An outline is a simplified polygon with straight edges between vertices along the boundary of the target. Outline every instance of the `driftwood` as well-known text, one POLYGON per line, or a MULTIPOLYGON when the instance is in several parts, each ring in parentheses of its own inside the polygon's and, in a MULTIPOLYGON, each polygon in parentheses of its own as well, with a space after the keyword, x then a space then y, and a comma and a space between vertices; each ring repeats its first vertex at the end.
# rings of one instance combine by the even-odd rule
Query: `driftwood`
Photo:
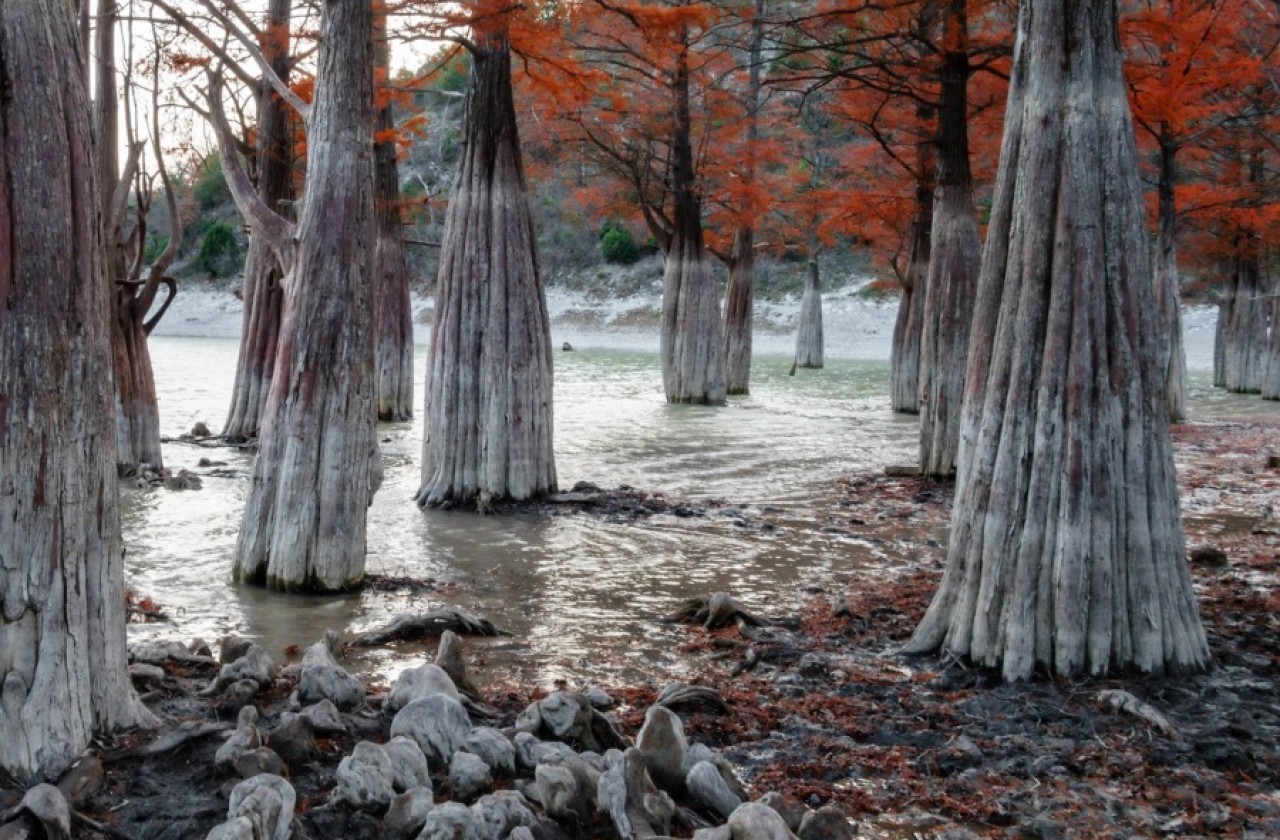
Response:
POLYGON ((129 758, 157 755, 174 750, 191 741, 211 735, 226 732, 233 728, 230 723, 188 722, 180 725, 175 729, 148 743, 106 754, 101 758, 105 762, 112 762, 129 758))
POLYGON ((701 596, 688 599, 674 612, 662 619, 663 623, 697 623, 708 629, 716 629, 736 624, 742 634, 754 639, 745 628, 752 627, 798 627, 798 621, 794 619, 765 617, 752 613, 727 593, 718 592, 708 596, 701 596))
POLYGON ((1154 726, 1164 734, 1176 741, 1181 740, 1180 733, 1166 717, 1149 704, 1139 699, 1129 692, 1121 689, 1109 689, 1100 692, 1097 699, 1101 702, 1106 703, 1119 712, 1129 714, 1154 726))
POLYGON ((665 687, 660 693, 654 704, 674 710, 699 711, 723 714, 730 712, 730 708, 718 691, 709 687, 689 685, 684 683, 672 683, 665 687))
POLYGON ((351 644, 358 647, 378 645, 393 640, 413 640, 428 636, 440 636, 446 631, 452 631, 460 635, 490 636, 511 635, 506 631, 499 629, 488 620, 452 607, 442 607, 421 615, 402 614, 397 616, 386 626, 358 637, 351 644))

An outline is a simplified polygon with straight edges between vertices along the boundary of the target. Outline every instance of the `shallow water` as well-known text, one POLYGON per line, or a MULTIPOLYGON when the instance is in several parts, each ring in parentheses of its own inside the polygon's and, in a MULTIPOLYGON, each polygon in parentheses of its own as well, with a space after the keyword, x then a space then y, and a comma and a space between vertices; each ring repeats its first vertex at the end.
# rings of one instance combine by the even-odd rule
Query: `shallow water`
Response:
MULTIPOLYGON (((372 593, 323 598, 281 595, 231 583, 228 575, 247 483, 249 456, 175 442, 165 446, 166 466, 204 473, 201 491, 125 490, 123 508, 128 585, 162 605, 174 624, 133 625, 133 637, 217 638, 230 630, 257 638, 273 656, 290 644, 309 644, 331 626, 346 635, 377 626, 398 612, 452 603, 490 618, 514 635, 507 639, 468 642, 469 651, 487 661, 479 679, 498 674, 549 685, 556 680, 632 680, 679 670, 673 649, 683 635, 656 622, 683 598, 726 589, 764 612, 784 613, 802 600, 808 587, 854 584, 859 572, 901 557, 902 548, 939 535, 906 533, 896 546, 822 531, 806 513, 840 475, 914 460, 916 421, 889 412, 887 396, 888 363, 833 359, 824 370, 788 374, 788 358, 756 358, 750 395, 717 409, 665 404, 656 355, 652 353, 595 350, 556 354, 556 460, 562 489, 584 479, 608 488, 624 484, 678 498, 725 501, 705 517, 656 516, 639 522, 614 523, 586 515, 482 517, 462 512, 420 511, 411 500, 419 481, 420 428, 417 422, 380 426, 385 479, 370 511, 368 571, 436 580, 437 592, 417 599, 372 593), (228 462, 225 468, 197 468, 200 457, 228 462), (751 516, 747 528, 735 520, 738 504, 751 516), (757 527, 763 518, 779 525, 771 531, 757 527)), ((237 344, 231 339, 152 337, 163 434, 176 437, 200 419, 217 429, 228 405, 237 344)), ((1196 417, 1271 417, 1280 415, 1280 405, 1216 392, 1197 374, 1191 400, 1196 417)), ((391 674, 425 648, 409 644, 362 654, 357 667, 367 673, 391 674)), ((423 382, 424 348, 418 348, 416 383, 423 382)))

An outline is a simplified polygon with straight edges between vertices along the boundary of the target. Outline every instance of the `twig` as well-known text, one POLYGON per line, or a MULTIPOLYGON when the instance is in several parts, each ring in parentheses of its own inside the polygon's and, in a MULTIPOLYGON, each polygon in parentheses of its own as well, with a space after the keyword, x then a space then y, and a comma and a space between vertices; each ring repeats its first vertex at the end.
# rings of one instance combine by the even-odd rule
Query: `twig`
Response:
POLYGON ((125 834, 106 824, 96 821, 77 811, 72 811, 71 814, 73 822, 80 826, 105 835, 116 840, 136 840, 132 836, 125 834))

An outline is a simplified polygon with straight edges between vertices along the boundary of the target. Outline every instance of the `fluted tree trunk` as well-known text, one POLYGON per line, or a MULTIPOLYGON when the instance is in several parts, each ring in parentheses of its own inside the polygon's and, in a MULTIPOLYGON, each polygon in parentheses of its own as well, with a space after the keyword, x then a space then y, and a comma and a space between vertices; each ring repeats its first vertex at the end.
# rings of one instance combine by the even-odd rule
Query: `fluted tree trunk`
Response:
MULTIPOLYGON (((739 221, 728 263, 729 271, 724 308, 726 390, 729 395, 749 394, 753 329, 755 254, 754 207, 743 207, 743 218, 739 221)), ((748 84, 746 94, 746 143, 744 167, 741 176, 741 182, 749 187, 755 183, 757 172, 756 152, 759 139, 759 115, 761 84, 761 64, 765 0, 756 0, 748 56, 748 84)))
POLYGON ((1268 400, 1280 400, 1280 288, 1277 288, 1270 301, 1270 313, 1269 338, 1265 371, 1262 384, 1261 393, 1262 398, 1268 400))
POLYGON ((1021 6, 1001 156, 973 323, 966 381, 960 456, 947 567, 939 590, 907 650, 921 652, 942 649, 1000 671, 1006 680, 1027 679, 1039 669, 1060 676, 1128 670, 1171 673, 1202 670, 1209 656, 1185 557, 1157 324, 1150 316, 1156 300, 1134 138, 1122 73, 1115 0, 1027 0, 1021 6))
POLYGON ((285 271, 281 335, 233 565, 233 578, 282 590, 335 591, 356 587, 363 579, 367 538, 367 509, 382 477, 375 430, 371 285, 373 226, 373 37, 371 4, 366 0, 323 0, 315 100, 307 111, 308 137, 307 188, 296 225, 273 212, 256 194, 236 157, 233 139, 220 108, 221 85, 211 78, 210 103, 225 169, 236 203, 260 234, 268 237, 285 271))
POLYGON ((897 413, 918 414, 921 339, 924 320, 924 307, 930 258, 934 191, 933 183, 936 161, 933 144, 931 140, 917 144, 917 160, 918 168, 914 211, 908 236, 908 262, 900 277, 902 288, 891 344, 890 394, 892 410, 897 413))
POLYGON ((821 369, 824 365, 824 340, 823 329, 821 284, 818 258, 815 252, 810 257, 808 264, 808 272, 805 289, 802 296, 798 319, 795 358, 795 365, 800 368, 821 369))
POLYGON ((1228 298, 1220 308, 1221 366, 1221 387, 1236 393, 1260 393, 1267 359, 1271 299, 1266 296, 1265 274, 1261 266, 1260 251, 1256 243, 1243 238, 1233 259, 1228 298))
POLYGON ((967 349, 981 256, 980 236, 973 202, 969 151, 967 86, 971 72, 967 47, 967 18, 965 0, 950 0, 942 11, 947 48, 942 57, 941 88, 938 111, 938 149, 937 186, 934 198, 929 266, 924 305, 924 324, 921 340, 919 413, 920 417, 919 464, 923 475, 947 479, 954 472, 958 450, 967 349))
MULTIPOLYGON (((244 303, 240 341, 231 405, 222 433, 232 439, 250 439, 258 435, 272 380, 280 334, 284 300, 283 284, 284 271, 268 237, 257 232, 250 238, 245 261, 242 295, 244 303)), ((266 206, 285 219, 294 220, 293 115, 289 105, 263 79, 259 87, 256 161, 257 193, 266 206)), ((282 81, 288 83, 292 61, 290 54, 291 0, 271 0, 267 14, 266 36, 262 41, 263 57, 282 81)))
POLYGON ((422 480, 416 499, 421 506, 508 498, 521 500, 556 491, 556 474, 553 447, 553 381, 550 330, 513 104, 507 17, 498 13, 475 23, 471 73, 462 130, 464 145, 445 220, 426 385, 422 480))
POLYGON ((673 106, 670 150, 673 200, 672 227, 662 242, 664 254, 663 301, 660 340, 664 388, 667 402, 719 405, 725 403, 726 389, 723 330, 714 277, 708 259, 701 221, 701 205, 693 163, 688 43, 684 34, 677 43, 676 67, 669 83, 673 106))
POLYGON ((1181 423, 1187 419, 1186 391, 1187 375, 1181 306, 1181 287, 1179 277, 1176 244, 1176 210, 1174 189, 1176 182, 1176 148, 1167 125, 1162 125, 1160 143, 1160 171, 1158 185, 1158 230, 1155 248, 1155 264, 1157 305, 1161 320, 1161 333, 1167 344, 1167 378, 1166 385, 1170 422, 1181 423))
MULTIPOLYGON (((413 416, 413 331, 411 301, 401 208, 394 115, 389 95, 377 110, 375 128, 375 223, 376 239, 373 274, 375 355, 377 415, 381 421, 407 421, 413 416)), ((375 71, 385 85, 390 83, 390 53, 386 32, 386 11, 380 5, 375 13, 375 71)))
POLYGON ((26 783, 56 777, 87 749, 92 732, 155 723, 133 692, 127 673, 121 539, 118 512, 110 336, 111 300, 92 143, 91 110, 78 25, 70 2, 7 0, 0 7, 0 187, 0 463, 0 701, 0 767, 26 783))

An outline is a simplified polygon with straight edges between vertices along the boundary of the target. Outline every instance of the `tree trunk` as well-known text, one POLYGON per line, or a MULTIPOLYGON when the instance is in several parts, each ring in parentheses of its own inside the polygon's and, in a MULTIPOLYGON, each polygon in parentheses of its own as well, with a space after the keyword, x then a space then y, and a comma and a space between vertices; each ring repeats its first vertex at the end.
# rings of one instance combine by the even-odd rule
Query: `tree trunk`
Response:
MULTIPOLYGON (((1261 391, 1262 398, 1266 400, 1280 400, 1280 294, 1275 294, 1270 301, 1270 313, 1269 340, 1266 366, 1261 391)), ((1280 288, 1275 291, 1280 292, 1280 288)))
POLYGON ((476 25, 476 47, 463 124, 464 146, 445 221, 426 386, 422 484, 416 498, 420 506, 473 501, 478 497, 524 499, 556 491, 556 476, 553 446, 553 384, 550 328, 522 162, 511 85, 510 51, 505 16, 496 16, 476 25))
POLYGON ((0 668, 0 767, 25 782, 56 777, 87 748, 91 732, 155 723, 133 693, 127 673, 122 558, 119 526, 112 402, 109 321, 111 309, 91 136, 91 113, 77 23, 70 4, 30 0, 6 0, 0 7, 0 220, 0 496, 0 668))
POLYGON ((1261 268, 1260 249, 1255 241, 1243 236, 1234 260, 1229 298, 1220 309, 1221 328, 1222 348, 1222 386, 1229 391, 1241 393, 1257 393, 1261 391, 1268 350, 1268 329, 1270 317, 1270 299, 1266 297, 1264 274, 1261 268))
MULTIPOLYGON (((741 207, 744 215, 735 233, 724 306, 726 389, 728 395, 749 394, 753 330, 755 207, 741 207)), ((748 59, 748 74, 745 158, 741 182, 748 186, 754 185, 757 172, 756 149, 759 139, 759 110, 761 87, 761 63, 765 0, 756 0, 748 59)))
MULTIPOLYGON (((222 434, 234 439, 250 439, 258 435, 271 385, 280 333, 284 301, 282 282, 284 271, 267 237, 256 232, 250 238, 245 262, 242 294, 244 305, 240 343, 231 406, 222 434)), ((294 219, 293 116, 289 107, 264 79, 258 94, 257 159, 257 193, 268 207, 284 218, 294 219)), ((263 39, 264 56, 281 79, 287 83, 292 62, 290 55, 290 24, 291 0, 271 0, 267 17, 267 37, 263 39)))
POLYGON ((930 262, 935 166, 934 146, 932 142, 921 142, 917 147, 918 177, 915 196, 915 209, 909 233, 909 253, 907 266, 901 277, 903 288, 892 338, 890 384, 891 407, 895 413, 918 414, 920 358, 928 268, 930 262))
POLYGON ((1226 325, 1230 317, 1231 308, 1229 297, 1219 298, 1217 318, 1215 322, 1213 367, 1213 387, 1226 388, 1226 346, 1225 337, 1226 325))
POLYGON ((808 276, 800 307, 796 343, 795 363, 797 367, 819 369, 824 366, 824 344, 822 314, 822 301, 818 258, 815 254, 810 257, 808 265, 809 269, 808 276))
MULTIPOLYGON (((374 256, 374 317, 377 418, 383 421, 407 421, 413 417, 413 331, 411 303, 401 209, 393 108, 389 96, 376 113, 375 138, 375 213, 376 245, 374 256)), ((389 84, 390 56, 386 33, 386 11, 381 7, 375 13, 375 52, 376 72, 385 84, 389 84)))
POLYGON ((366 0, 325 0, 322 7, 321 44, 315 96, 309 115, 307 188, 297 227, 296 255, 284 281, 285 299, 280 344, 243 517, 233 574, 236 579, 285 590, 334 591, 352 588, 361 582, 365 565, 367 508, 382 476, 375 432, 371 295, 373 68, 371 4, 366 0))
POLYGON ((720 405, 725 402, 726 390, 723 331, 714 277, 708 262, 701 222, 701 204, 694 175, 689 89, 688 44, 681 40, 671 85, 673 108, 671 147, 674 202, 672 233, 664 256, 663 303, 660 340, 664 388, 668 402, 720 405))
POLYGON ((737 229, 729 264, 729 272, 724 305, 725 341, 726 393, 730 395, 744 395, 749 393, 752 348, 754 280, 754 228, 744 224, 737 229))
POLYGON ((1174 190, 1176 179, 1176 147, 1172 141, 1168 127, 1162 125, 1160 149, 1160 172, 1158 186, 1158 230, 1155 255, 1157 305, 1161 320, 1161 334, 1167 342, 1167 378, 1166 385, 1170 422, 1175 423, 1185 422, 1187 418, 1186 392, 1187 378, 1181 309, 1181 296, 1176 247, 1176 212, 1174 190))
POLYGON ((1021 5, 1004 137, 970 343, 951 541, 943 582, 907 649, 916 652, 944 649, 1001 672, 1009 681, 1029 678, 1038 668, 1063 677, 1112 670, 1177 673, 1207 668, 1208 651, 1191 584, 1179 511, 1158 326, 1150 316, 1156 300, 1134 142, 1121 67, 1115 0, 1028 0, 1021 5))
POLYGON ((944 10, 943 27, 952 47, 943 55, 938 123, 938 166, 921 344, 919 397, 920 429, 919 461, 922 475, 949 479, 955 469, 959 441, 961 405, 964 392, 965 362, 981 255, 980 236, 972 198, 968 133, 967 85, 970 73, 966 36, 965 0, 951 0, 944 10))

